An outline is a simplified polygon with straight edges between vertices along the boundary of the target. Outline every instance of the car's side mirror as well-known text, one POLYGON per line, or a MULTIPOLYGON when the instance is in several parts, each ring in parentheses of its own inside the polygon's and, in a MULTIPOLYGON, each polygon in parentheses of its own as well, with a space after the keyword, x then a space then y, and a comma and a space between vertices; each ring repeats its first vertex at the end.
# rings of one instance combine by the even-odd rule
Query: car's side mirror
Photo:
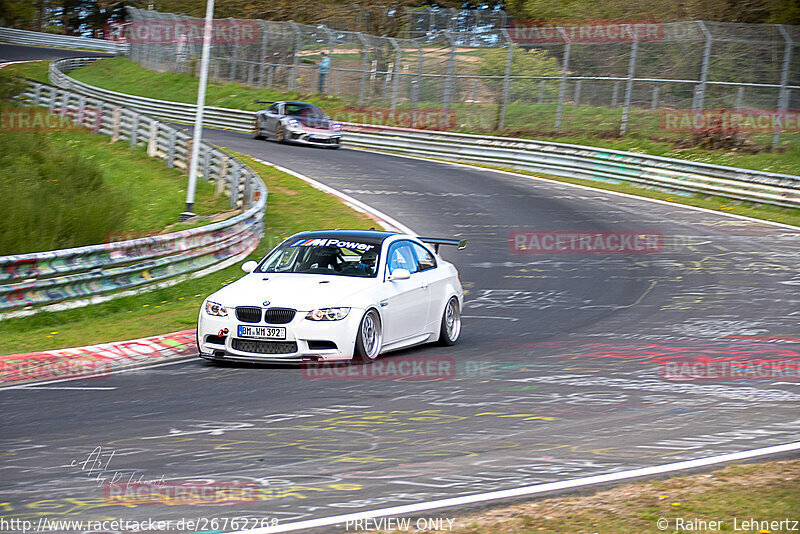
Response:
POLYGON ((411 277, 411 273, 407 269, 401 268, 397 268, 392 272, 388 278, 390 281, 403 280, 409 279, 411 277))
POLYGON ((242 264, 241 268, 245 273, 249 273, 253 272, 258 265, 257 261, 250 260, 242 264))

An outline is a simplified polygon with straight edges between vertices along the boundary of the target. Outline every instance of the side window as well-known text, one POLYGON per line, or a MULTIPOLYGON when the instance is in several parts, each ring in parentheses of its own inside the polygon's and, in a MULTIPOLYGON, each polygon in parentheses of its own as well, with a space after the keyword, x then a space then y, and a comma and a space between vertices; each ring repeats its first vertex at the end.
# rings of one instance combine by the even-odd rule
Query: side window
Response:
POLYGON ((419 271, 423 271, 437 267, 436 266, 436 261, 434 255, 424 247, 416 243, 413 243, 413 247, 418 261, 419 267, 419 271))
POLYGON ((280 105, 276 103, 269 107, 267 111, 271 113, 276 114, 278 113, 279 106, 280 105))
POLYGON ((412 242, 403 241, 392 245, 389 251, 387 262, 388 271, 391 275, 395 269, 401 268, 406 269, 411 273, 419 272, 419 269, 412 248, 412 242))

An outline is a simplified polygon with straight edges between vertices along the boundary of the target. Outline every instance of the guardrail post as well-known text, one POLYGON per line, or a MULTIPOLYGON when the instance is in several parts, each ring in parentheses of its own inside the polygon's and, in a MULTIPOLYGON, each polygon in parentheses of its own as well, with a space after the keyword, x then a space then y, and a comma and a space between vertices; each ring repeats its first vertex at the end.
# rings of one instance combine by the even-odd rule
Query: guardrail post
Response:
POLYGON ((239 199, 239 188, 241 181, 242 176, 241 169, 240 165, 234 165, 231 173, 230 188, 231 193, 230 198, 230 207, 234 208, 238 207, 239 199))
POLYGON ((630 25, 627 25, 633 37, 633 42, 631 48, 628 73, 621 123, 620 128, 620 135, 623 136, 627 133, 630 111, 633 85, 633 81, 635 73, 636 62, 638 53, 638 38, 630 25))
POLYGON ((779 93, 777 109, 779 113, 779 120, 777 121, 772 141, 772 150, 776 150, 780 142, 781 126, 786 117, 786 112, 788 108, 789 98, 789 92, 787 88, 788 82, 793 43, 792 38, 783 25, 777 25, 778 28, 786 42, 784 54, 781 78, 781 85, 779 93))
POLYGON ((507 30, 502 28, 502 33, 507 45, 506 62, 502 87, 501 100, 498 106, 498 116, 495 130, 503 129, 505 125, 505 119, 506 109, 510 95, 510 78, 513 56, 513 43, 507 30))
POLYGON ((149 133, 147 149, 147 153, 149 157, 156 157, 157 151, 158 136, 159 122, 154 120, 150 121, 150 129, 149 133))
POLYGON ((130 146, 131 150, 135 148, 138 140, 139 113, 134 113, 131 118, 131 129, 129 137, 130 146))
POLYGON ((111 143, 115 143, 119 138, 121 118, 121 110, 120 106, 114 106, 112 114, 112 128, 111 143))
POLYGON ((206 147, 201 147, 201 149, 205 151, 203 160, 202 169, 202 174, 203 178, 207 181, 211 178, 209 174, 211 162, 211 151, 204 148, 206 147))
POLYGON ((562 63, 562 70, 559 91, 556 115, 554 127, 555 130, 560 130, 563 111, 563 106, 566 87, 566 80, 568 72, 571 47, 571 41, 563 28, 559 27, 558 29, 565 43, 564 57, 562 63))
POLYGON ((706 39, 702 60, 699 84, 696 86, 692 106, 693 111, 702 110, 704 106, 705 90, 708 74, 713 37, 705 25, 702 21, 696 21, 706 39))
POLYGON ((220 160, 220 167, 217 179, 214 198, 218 198, 224 192, 227 181, 228 167, 229 156, 222 156, 220 160))
POLYGON ((76 124, 82 125, 86 125, 85 115, 86 97, 83 95, 78 95, 78 104, 75 119, 76 124))
POLYGON ((38 83, 34 85, 33 102, 37 105, 39 105, 41 101, 41 90, 42 86, 38 83))
POLYGON ((174 167, 174 163, 176 143, 176 132, 173 130, 168 133, 168 139, 166 159, 166 164, 168 168, 174 167))

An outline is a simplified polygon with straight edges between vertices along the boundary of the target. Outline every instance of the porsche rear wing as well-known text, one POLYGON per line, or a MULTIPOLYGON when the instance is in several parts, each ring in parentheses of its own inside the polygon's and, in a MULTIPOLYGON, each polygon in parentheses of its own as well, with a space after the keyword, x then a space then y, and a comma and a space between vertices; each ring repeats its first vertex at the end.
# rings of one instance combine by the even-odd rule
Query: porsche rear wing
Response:
POLYGON ((466 239, 459 240, 455 239, 451 239, 430 237, 419 237, 419 240, 425 243, 432 244, 434 245, 435 251, 438 255, 440 245, 457 246, 457 250, 461 250, 465 248, 467 243, 466 239))

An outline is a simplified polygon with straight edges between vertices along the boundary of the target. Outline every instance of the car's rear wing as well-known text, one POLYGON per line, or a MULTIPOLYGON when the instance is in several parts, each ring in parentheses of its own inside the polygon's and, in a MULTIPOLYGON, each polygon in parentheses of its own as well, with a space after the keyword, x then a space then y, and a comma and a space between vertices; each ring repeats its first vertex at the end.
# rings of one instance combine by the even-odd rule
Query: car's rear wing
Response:
POLYGON ((432 237, 419 237, 420 241, 430 244, 434 244, 435 251, 438 255, 440 245, 457 246, 457 250, 461 250, 465 248, 467 243, 466 239, 457 240, 457 239, 438 238, 432 237))
POLYGON ((273 101, 267 101, 259 100, 255 100, 254 103, 262 103, 271 104, 276 103, 273 101))

